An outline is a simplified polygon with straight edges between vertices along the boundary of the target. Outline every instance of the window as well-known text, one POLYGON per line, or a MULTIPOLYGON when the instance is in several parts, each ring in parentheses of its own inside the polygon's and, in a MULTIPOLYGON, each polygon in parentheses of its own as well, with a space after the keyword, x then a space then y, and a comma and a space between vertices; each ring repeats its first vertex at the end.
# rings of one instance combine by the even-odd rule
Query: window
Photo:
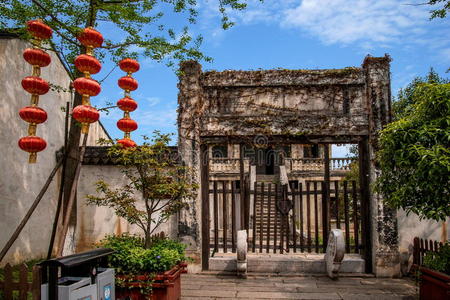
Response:
POLYGON ((303 157, 306 158, 318 158, 319 156, 319 146, 316 144, 312 144, 314 145, 303 145, 303 157))
POLYGON ((216 145, 212 146, 212 158, 227 158, 228 156, 228 147, 226 144, 222 144, 220 145, 216 145))

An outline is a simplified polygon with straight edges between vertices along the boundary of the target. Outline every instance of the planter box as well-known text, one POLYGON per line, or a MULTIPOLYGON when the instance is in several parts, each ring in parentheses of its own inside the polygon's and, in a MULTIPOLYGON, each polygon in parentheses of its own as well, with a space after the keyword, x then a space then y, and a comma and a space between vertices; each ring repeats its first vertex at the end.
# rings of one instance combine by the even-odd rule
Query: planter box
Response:
POLYGON ((440 272, 424 267, 419 267, 420 275, 420 300, 433 300, 450 299, 450 276, 440 272))
MULTIPOLYGON (((141 275, 133 276, 129 282, 125 283, 126 287, 120 287, 116 286, 116 299, 119 300, 123 299, 138 300, 177 300, 181 299, 181 274, 187 272, 186 268, 187 264, 179 264, 170 270, 160 274, 158 274, 153 278, 152 289, 152 294, 143 294, 142 291, 143 286, 142 282, 150 279, 149 275, 141 275)), ((130 280, 130 276, 116 275, 117 278, 130 280)))

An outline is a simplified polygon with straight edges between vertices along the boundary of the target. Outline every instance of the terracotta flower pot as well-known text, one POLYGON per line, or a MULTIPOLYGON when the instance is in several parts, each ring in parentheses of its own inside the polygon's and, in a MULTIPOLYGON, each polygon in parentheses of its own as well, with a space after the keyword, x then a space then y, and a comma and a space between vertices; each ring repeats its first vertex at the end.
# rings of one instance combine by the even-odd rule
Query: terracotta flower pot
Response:
POLYGON ((446 274, 424 267, 419 267, 420 275, 420 299, 424 300, 450 299, 450 276, 446 274))
POLYGON ((158 274, 152 278, 151 275, 146 274, 133 276, 129 275, 116 275, 116 278, 125 282, 120 287, 116 285, 116 299, 119 300, 123 299, 140 300, 177 300, 181 298, 181 274, 187 272, 186 270, 187 264, 181 263, 172 268, 171 270, 158 274), (151 293, 145 293, 146 289, 150 288, 151 284, 151 293), (152 280, 154 282, 146 285, 145 281, 148 281, 152 280))

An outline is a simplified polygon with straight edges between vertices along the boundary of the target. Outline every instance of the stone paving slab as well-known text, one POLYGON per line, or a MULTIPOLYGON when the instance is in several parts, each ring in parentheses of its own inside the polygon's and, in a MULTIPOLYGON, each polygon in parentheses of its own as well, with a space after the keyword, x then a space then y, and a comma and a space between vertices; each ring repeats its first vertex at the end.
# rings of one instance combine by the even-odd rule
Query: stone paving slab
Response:
POLYGON ((418 289, 412 279, 387 279, 360 277, 346 277, 332 280, 327 277, 307 276, 292 277, 276 276, 254 276, 250 275, 248 279, 239 279, 234 276, 190 274, 182 275, 182 300, 233 299, 308 299, 312 300, 327 299, 352 300, 360 299, 367 300, 389 300, 393 299, 408 300, 418 300, 418 289))

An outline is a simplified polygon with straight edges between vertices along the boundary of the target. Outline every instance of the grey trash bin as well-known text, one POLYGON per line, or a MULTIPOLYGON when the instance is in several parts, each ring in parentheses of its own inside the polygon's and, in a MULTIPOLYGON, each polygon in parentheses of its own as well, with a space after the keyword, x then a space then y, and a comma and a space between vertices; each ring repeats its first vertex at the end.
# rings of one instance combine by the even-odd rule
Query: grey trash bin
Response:
POLYGON ((41 300, 115 300, 115 290, 114 269, 107 268, 107 257, 115 251, 104 248, 97 249, 81 253, 53 259, 45 261, 41 263, 41 300))

